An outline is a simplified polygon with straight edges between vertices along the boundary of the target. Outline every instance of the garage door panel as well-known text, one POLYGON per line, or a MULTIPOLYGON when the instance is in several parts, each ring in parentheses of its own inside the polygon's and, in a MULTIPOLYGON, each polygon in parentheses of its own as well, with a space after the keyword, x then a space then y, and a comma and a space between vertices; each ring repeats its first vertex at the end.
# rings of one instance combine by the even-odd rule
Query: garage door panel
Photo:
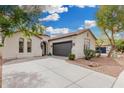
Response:
POLYGON ((54 55, 63 56, 68 56, 69 54, 70 52, 71 54, 72 42, 73 41, 67 41, 67 42, 53 43, 53 53, 54 55))

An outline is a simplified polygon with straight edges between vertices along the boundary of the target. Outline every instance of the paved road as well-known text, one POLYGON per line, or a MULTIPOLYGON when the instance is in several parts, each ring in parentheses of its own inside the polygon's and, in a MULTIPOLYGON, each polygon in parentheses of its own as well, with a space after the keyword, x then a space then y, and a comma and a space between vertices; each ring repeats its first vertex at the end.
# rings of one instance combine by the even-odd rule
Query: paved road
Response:
POLYGON ((67 63, 64 59, 57 58, 53 58, 49 57, 49 58, 34 60, 27 62, 20 63, 14 64, 4 65, 3 68, 3 82, 2 82, 3 87, 12 88, 17 88, 15 87, 22 88, 39 88, 43 87, 48 88, 81 88, 91 88, 95 87, 102 88, 107 88, 112 87, 116 79, 113 77, 100 73, 75 65, 67 63))

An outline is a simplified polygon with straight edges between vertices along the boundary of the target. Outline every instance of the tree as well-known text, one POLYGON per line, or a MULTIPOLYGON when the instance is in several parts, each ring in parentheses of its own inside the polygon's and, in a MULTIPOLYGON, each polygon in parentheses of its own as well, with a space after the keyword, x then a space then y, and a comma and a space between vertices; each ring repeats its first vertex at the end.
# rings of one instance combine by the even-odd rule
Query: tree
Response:
POLYGON ((97 13, 96 14, 97 24, 101 29, 107 37, 111 45, 111 49, 108 55, 108 57, 110 57, 112 52, 116 49, 115 44, 115 34, 117 34, 119 32, 124 31, 124 20, 123 22, 124 18, 124 8, 123 6, 113 5, 109 6, 105 5, 102 6, 101 5, 97 13))
POLYGON ((2 34, 2 44, 4 44, 4 41, 7 36, 11 36, 14 32, 19 31, 23 32, 26 36, 30 36, 34 34, 39 34, 43 33, 44 29, 44 27, 40 25, 39 20, 38 21, 39 17, 40 13, 41 15, 42 10, 42 6, 20 6, 14 5, 16 6, 5 5, 1 5, 0 8, 0 34, 2 34))
POLYGON ((101 39, 97 39, 96 42, 97 47, 99 47, 99 49, 102 45, 104 41, 101 39))
POLYGON ((117 50, 118 51, 122 53, 124 53, 124 40, 117 40, 115 41, 117 50))

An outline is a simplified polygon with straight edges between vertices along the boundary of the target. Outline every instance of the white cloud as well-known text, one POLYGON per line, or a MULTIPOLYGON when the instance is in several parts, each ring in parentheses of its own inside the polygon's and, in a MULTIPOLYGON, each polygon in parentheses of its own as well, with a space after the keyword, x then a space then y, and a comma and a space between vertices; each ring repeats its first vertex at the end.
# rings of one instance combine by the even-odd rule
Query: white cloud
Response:
POLYGON ((84 28, 82 26, 77 29, 80 30, 84 28))
POLYGON ((95 8, 97 6, 95 5, 87 5, 87 7, 90 7, 95 8))
POLYGON ((78 27, 78 30, 80 30, 84 29, 84 25, 80 25, 82 26, 78 27))
POLYGON ((91 7, 93 8, 97 6, 95 5, 71 5, 70 7, 74 6, 80 8, 91 7))
POLYGON ((60 5, 47 5, 43 7, 43 12, 47 12, 51 15, 48 15, 47 17, 39 19, 39 21, 56 21, 60 18, 59 13, 68 12, 68 8, 60 5))
POLYGON ((94 20, 85 20, 84 22, 85 28, 89 28, 97 26, 96 25, 96 21, 94 20))
POLYGON ((43 11, 43 12, 47 12, 51 14, 55 13, 59 13, 68 12, 68 8, 66 7, 55 5, 57 6, 53 5, 47 5, 43 11))
POLYGON ((66 34, 70 31, 69 30, 68 28, 54 28, 50 26, 51 27, 47 27, 46 30, 46 32, 50 33, 51 35, 60 34, 66 34))
POLYGON ((76 7, 83 8, 86 6, 84 5, 75 5, 76 7))
POLYGON ((52 14, 51 14, 44 18, 39 19, 39 21, 56 21, 61 17, 56 13, 52 14))

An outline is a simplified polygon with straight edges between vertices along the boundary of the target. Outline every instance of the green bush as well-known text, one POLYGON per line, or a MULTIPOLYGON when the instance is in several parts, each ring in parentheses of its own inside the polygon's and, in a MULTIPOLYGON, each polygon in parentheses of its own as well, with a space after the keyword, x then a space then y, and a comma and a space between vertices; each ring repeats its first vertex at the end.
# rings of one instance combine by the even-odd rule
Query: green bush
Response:
POLYGON ((116 40, 115 44, 116 42, 116 50, 119 52, 124 53, 124 40, 116 40))
POLYGON ((48 56, 52 56, 51 52, 50 54, 49 52, 48 56))
POLYGON ((86 60, 90 60, 91 58, 95 57, 96 52, 94 50, 88 49, 84 49, 84 53, 85 57, 86 60))
POLYGON ((69 60, 75 60, 75 54, 69 54, 69 60))
POLYGON ((96 57, 100 57, 101 55, 101 51, 100 50, 96 50, 96 54, 95 55, 96 57))
POLYGON ((0 47, 3 47, 3 44, 0 44, 0 47))

